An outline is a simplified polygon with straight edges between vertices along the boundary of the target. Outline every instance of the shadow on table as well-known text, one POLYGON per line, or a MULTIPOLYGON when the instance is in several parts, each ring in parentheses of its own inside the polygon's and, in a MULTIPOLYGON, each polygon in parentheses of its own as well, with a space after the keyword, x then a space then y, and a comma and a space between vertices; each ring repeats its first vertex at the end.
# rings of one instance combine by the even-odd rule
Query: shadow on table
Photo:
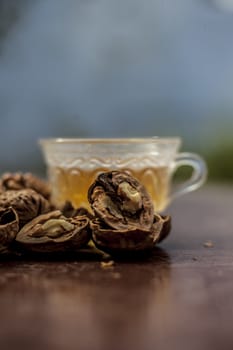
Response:
POLYGON ((162 262, 170 264, 170 258, 168 254, 164 249, 157 247, 151 250, 140 251, 138 252, 130 251, 122 252, 115 254, 111 255, 104 252, 92 245, 76 251, 64 252, 44 253, 40 252, 40 253, 24 251, 25 252, 9 252, 4 254, 0 254, 0 263, 6 261, 44 261, 50 261, 54 262, 65 261, 78 261, 82 262, 87 261, 105 261, 112 260, 120 262, 144 262, 157 263, 162 262))

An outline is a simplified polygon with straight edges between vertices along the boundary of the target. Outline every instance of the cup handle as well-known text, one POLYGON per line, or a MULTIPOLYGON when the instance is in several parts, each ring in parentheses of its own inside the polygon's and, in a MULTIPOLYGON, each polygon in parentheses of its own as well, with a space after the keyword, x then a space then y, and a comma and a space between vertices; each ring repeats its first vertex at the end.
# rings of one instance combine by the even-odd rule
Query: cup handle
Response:
POLYGON ((184 152, 186 153, 179 153, 176 157, 172 171, 173 175, 175 173, 177 169, 181 166, 189 166, 193 168, 193 171, 190 179, 186 181, 185 182, 185 183, 180 185, 172 192, 170 197, 170 201, 172 201, 176 198, 187 193, 194 191, 203 185, 206 180, 207 176, 207 167, 205 162, 203 158, 196 154, 192 153, 188 153, 184 152))

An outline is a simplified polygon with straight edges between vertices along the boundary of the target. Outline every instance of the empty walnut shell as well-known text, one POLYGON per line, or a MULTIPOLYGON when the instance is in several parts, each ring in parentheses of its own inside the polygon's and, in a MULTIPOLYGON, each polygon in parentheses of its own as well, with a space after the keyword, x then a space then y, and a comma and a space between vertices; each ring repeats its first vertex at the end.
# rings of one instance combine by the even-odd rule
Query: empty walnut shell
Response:
POLYGON ((57 210, 39 216, 35 218, 23 227, 17 235, 16 240, 20 247, 28 251, 49 253, 71 251, 77 250, 87 244, 90 239, 91 234, 89 226, 89 219, 85 216, 80 216, 72 218, 67 218, 62 215, 61 211, 57 210))
POLYGON ((11 243, 15 238, 19 230, 19 221, 17 213, 12 207, 7 207, 9 208, 0 208, 0 253, 8 251, 8 248, 11 243))
POLYGON ((1 186, 1 191, 13 190, 32 189, 47 199, 50 197, 50 189, 48 184, 47 183, 36 176, 30 173, 25 173, 25 174, 18 172, 16 173, 7 173, 3 174, 0 181, 1 186))
POLYGON ((168 234, 170 230, 171 220, 170 216, 161 216, 155 213, 153 225, 149 230, 136 228, 114 229, 106 226, 100 219, 96 219, 91 222, 92 238, 97 247, 106 252, 111 253, 116 253, 126 251, 141 251, 151 249, 159 242, 165 238, 168 234))
POLYGON ((122 231, 131 229, 132 230, 150 230, 154 219, 154 210, 152 200, 145 188, 139 181, 125 172, 115 171, 110 171, 112 172, 101 173, 89 189, 88 194, 88 199, 95 214, 100 219, 111 228, 122 231))
POLYGON ((35 217, 43 213, 50 211, 50 205, 48 201, 42 196, 38 193, 33 190, 29 189, 22 190, 16 191, 13 190, 7 191, 0 194, 0 207, 4 208, 13 207, 17 213, 19 220, 19 224, 20 228, 25 224, 35 217))

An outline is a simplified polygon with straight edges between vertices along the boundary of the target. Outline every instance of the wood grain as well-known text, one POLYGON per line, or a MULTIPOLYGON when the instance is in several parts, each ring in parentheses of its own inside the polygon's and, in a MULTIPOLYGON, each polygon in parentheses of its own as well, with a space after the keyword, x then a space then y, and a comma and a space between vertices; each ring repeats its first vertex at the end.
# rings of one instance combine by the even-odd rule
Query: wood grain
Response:
POLYGON ((148 259, 140 261, 115 261, 114 265, 104 269, 97 259, 88 261, 83 257, 79 259, 60 259, 56 261, 0 261, 0 350, 31 349, 37 350, 89 349, 99 350, 150 349, 195 349, 202 350, 233 349, 233 230, 232 226, 233 210, 233 188, 207 187, 200 191, 179 199, 169 208, 173 218, 173 229, 169 238, 148 259), (204 248, 203 243, 210 239, 213 243, 213 248, 204 248))

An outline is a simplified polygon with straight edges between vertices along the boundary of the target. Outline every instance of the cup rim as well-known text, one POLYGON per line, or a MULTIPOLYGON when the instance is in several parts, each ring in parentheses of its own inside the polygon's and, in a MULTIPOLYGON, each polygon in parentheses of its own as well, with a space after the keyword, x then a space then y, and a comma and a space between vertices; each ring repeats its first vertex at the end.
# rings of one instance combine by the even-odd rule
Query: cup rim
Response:
POLYGON ((111 138, 41 138, 38 140, 39 144, 45 146, 45 145, 54 144, 115 144, 132 144, 143 143, 161 143, 176 144, 180 144, 181 142, 181 138, 177 136, 173 137, 162 137, 155 136, 151 137, 135 137, 111 138))

